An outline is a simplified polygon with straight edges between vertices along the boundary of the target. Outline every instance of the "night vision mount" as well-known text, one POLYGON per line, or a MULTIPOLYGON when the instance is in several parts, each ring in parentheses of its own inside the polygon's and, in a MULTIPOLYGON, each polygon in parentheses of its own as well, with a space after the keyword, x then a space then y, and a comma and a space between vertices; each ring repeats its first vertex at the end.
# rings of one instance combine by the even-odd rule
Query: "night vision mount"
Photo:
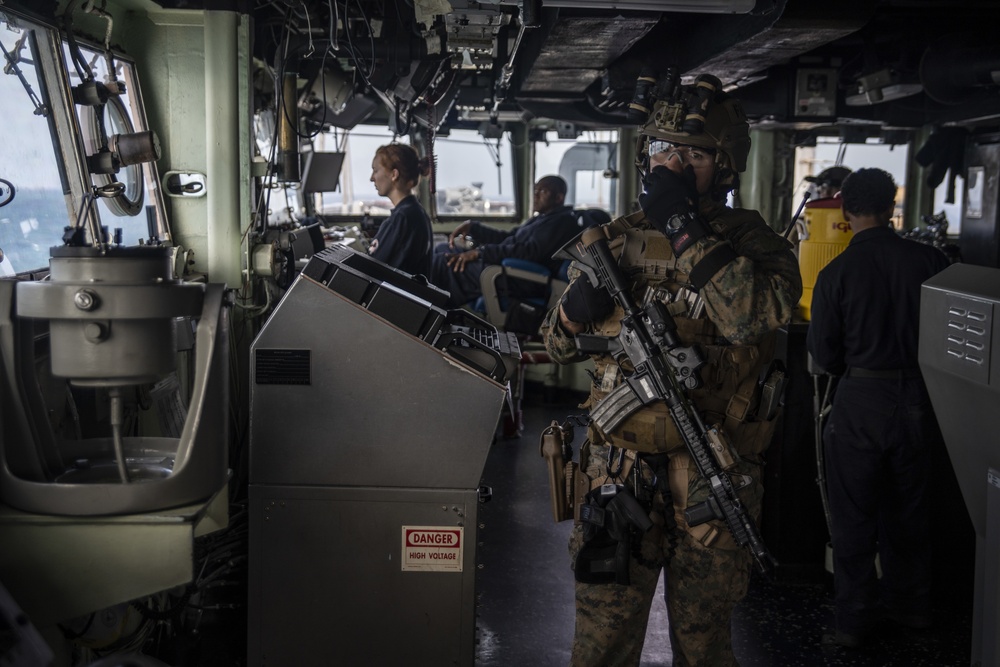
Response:
POLYGON ((693 135, 702 134, 708 109, 715 95, 722 87, 722 83, 717 77, 707 74, 698 75, 693 86, 682 86, 676 67, 670 67, 659 76, 651 69, 643 67, 637 79, 635 95, 628 108, 627 118, 630 123, 646 126, 650 120, 662 131, 674 133, 683 132, 693 135))

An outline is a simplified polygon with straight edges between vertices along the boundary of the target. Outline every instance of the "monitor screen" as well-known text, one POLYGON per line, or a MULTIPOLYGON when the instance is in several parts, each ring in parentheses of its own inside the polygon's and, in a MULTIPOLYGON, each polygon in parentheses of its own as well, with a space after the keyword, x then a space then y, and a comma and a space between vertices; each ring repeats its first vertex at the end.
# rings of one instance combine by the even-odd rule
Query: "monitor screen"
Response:
POLYGON ((302 192, 334 192, 338 187, 340 174, 344 161, 345 153, 339 152, 312 152, 304 154, 304 164, 302 180, 302 192))

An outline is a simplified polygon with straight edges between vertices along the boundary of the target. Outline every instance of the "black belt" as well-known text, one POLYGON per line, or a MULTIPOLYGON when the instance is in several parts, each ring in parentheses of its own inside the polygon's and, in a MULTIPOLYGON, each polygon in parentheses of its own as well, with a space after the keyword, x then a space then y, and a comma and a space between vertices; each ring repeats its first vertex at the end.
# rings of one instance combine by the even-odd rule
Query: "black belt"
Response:
POLYGON ((902 369, 872 370, 855 367, 849 367, 843 377, 884 379, 901 379, 918 378, 922 377, 921 373, 919 369, 902 369))

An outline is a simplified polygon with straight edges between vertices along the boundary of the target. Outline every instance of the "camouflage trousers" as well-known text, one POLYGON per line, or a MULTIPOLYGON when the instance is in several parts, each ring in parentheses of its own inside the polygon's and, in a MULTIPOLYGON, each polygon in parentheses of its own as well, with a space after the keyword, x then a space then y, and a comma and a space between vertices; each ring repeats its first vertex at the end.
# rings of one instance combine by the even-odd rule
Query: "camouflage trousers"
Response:
MULTIPOLYGON (((738 664, 732 652, 730 620, 734 607, 746 594, 752 565, 750 553, 733 543, 727 531, 707 547, 703 533, 697 539, 683 521, 683 507, 674 507, 677 524, 672 530, 657 524, 644 534, 637 555, 633 555, 629 565, 630 585, 575 583, 576 620, 571 667, 622 667, 639 665, 651 606, 661 571, 665 573, 665 596, 674 666, 730 667, 738 664)), ((707 484, 682 459, 680 475, 671 460, 671 488, 675 502, 687 496, 686 507, 695 504, 708 497, 707 484), (685 477, 691 487, 687 490, 675 488, 685 477)), ((740 472, 751 474, 755 482, 739 492, 752 516, 759 516, 762 496, 759 466, 743 462, 740 472)), ((592 447, 589 470, 592 479, 599 479, 603 472, 605 447, 592 447)), ((582 527, 577 525, 571 533, 569 549, 573 564, 582 546, 582 527)), ((653 499, 653 512, 664 512, 662 496, 657 492, 653 499)), ((687 453, 679 453, 678 458, 687 459, 687 453)))

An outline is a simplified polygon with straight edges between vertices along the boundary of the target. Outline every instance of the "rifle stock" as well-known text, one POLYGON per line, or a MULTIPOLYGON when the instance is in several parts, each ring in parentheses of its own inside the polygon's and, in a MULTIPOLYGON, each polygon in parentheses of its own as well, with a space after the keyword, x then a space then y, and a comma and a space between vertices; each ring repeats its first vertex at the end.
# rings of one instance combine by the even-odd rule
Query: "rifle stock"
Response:
MULTIPOLYGON (((596 427, 606 433, 612 431, 639 408, 663 400, 701 476, 708 482, 711 494, 709 500, 685 511, 685 520, 692 526, 714 519, 723 520, 738 545, 748 548, 760 570, 767 573, 776 563, 764 544, 755 524, 737 495, 733 482, 715 457, 708 441, 708 430, 687 395, 685 390, 696 388, 700 382, 697 370, 705 363, 699 349, 693 346, 684 347, 676 335, 676 323, 661 302, 655 301, 640 309, 631 296, 626 280, 612 254, 603 230, 599 227, 585 230, 582 239, 594 271, 600 279, 598 286, 606 288, 624 311, 621 332, 618 336, 621 351, 630 361, 635 371, 592 409, 591 417, 596 427)), ((594 349, 593 342, 586 339, 581 341, 585 349, 594 349)))

